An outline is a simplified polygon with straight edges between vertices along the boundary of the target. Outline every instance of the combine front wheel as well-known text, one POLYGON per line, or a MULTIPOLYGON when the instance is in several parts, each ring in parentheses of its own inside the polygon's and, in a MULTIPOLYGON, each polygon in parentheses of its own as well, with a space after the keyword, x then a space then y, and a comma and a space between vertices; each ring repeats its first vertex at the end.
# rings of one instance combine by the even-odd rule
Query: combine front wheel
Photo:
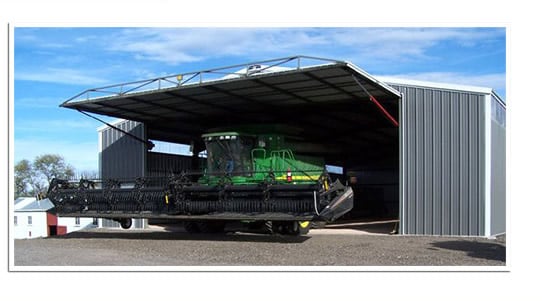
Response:
POLYGON ((130 218, 125 218, 120 220, 120 224, 123 229, 130 229, 132 225, 132 219, 130 218))

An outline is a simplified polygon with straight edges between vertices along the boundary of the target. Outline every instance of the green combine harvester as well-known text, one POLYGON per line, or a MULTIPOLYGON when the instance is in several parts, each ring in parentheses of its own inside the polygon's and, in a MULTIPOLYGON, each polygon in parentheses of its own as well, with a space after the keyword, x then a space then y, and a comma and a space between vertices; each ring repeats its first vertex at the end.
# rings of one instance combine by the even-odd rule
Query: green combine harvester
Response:
POLYGON ((339 180, 332 181, 322 158, 294 154, 299 142, 281 134, 253 134, 236 131, 219 131, 202 135, 206 148, 206 167, 201 172, 185 172, 171 175, 168 179, 142 178, 126 180, 111 179, 99 181, 82 180, 78 182, 56 179, 50 183, 48 197, 55 205, 57 213, 61 216, 99 217, 110 218, 120 222, 123 228, 131 228, 131 218, 160 218, 183 220, 187 232, 218 232, 223 230, 227 222, 240 221, 252 227, 261 226, 272 233, 297 235, 307 233, 312 221, 334 221, 353 208, 353 190, 341 184, 339 180))

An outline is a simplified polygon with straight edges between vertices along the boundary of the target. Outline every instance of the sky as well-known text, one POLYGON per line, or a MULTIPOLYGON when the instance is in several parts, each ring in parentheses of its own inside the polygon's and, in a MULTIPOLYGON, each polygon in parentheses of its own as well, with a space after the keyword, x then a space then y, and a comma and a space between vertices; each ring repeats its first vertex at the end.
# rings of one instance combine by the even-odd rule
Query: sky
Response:
POLYGON ((282 28, 149 28, 29 27, 15 27, 14 35, 14 162, 24 159, 32 160, 39 155, 49 153, 61 154, 78 172, 98 170, 98 129, 102 124, 76 111, 58 107, 61 103, 86 89, 163 76, 262 60, 298 55, 304 55, 349 61, 373 75, 476 86, 493 88, 501 98, 506 99, 506 28, 393 28, 330 27, 306 28, 302 27, 282 28))

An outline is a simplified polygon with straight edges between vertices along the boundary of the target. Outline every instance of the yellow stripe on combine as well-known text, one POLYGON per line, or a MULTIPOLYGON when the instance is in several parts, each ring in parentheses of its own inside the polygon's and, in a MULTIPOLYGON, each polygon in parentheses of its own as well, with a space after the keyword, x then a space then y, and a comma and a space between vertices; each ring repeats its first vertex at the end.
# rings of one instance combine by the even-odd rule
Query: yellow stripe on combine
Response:
MULTIPOLYGON (((314 176, 310 177, 305 175, 300 176, 302 175, 297 176, 296 175, 292 176, 292 181, 301 180, 312 180, 314 181, 318 179, 318 176, 314 176)), ((285 174, 284 176, 281 176, 275 178, 278 180, 286 180, 287 178, 285 174)))
POLYGON ((300 227, 304 229, 305 228, 306 228, 310 225, 310 221, 300 221, 299 224, 300 227))

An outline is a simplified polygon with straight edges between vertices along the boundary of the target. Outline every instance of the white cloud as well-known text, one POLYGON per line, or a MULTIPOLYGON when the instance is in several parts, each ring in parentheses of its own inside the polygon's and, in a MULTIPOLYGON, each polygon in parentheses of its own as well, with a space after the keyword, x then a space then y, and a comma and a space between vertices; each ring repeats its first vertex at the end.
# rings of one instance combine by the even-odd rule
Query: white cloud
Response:
POLYGON ((64 43, 57 43, 52 42, 48 43, 43 43, 39 45, 41 48, 58 49, 71 48, 72 46, 72 45, 64 43))
POLYGON ((500 30, 483 30, 459 28, 347 28, 339 30, 333 35, 333 39, 344 45, 357 45, 361 44, 370 45, 378 45, 382 43, 409 43, 425 46, 432 45, 441 41, 448 40, 459 42, 466 46, 473 46, 473 43, 495 38, 501 36, 505 32, 500 30))
MULTIPOLYGON (((133 28, 113 31, 111 36, 82 35, 72 39, 79 46, 88 44, 100 51, 100 47, 109 51, 127 53, 134 59, 176 65, 182 63, 218 59, 227 56, 238 56, 245 62, 255 60, 302 54, 352 61, 362 67, 384 70, 399 63, 440 59, 443 54, 429 54, 431 48, 440 43, 455 43, 469 48, 504 36, 504 30, 484 30, 457 28, 348 28, 133 28)), ((126 73, 124 60, 120 59, 100 68, 80 68, 87 62, 80 56, 64 55, 51 58, 46 66, 19 66, 15 73, 15 79, 20 80, 77 85, 88 87, 104 85, 115 81, 116 75, 126 73)), ((135 79, 140 79, 156 77, 161 73, 132 62, 129 69, 135 79), (146 68, 151 71, 139 70, 136 68, 146 68)), ((35 31, 17 37, 21 40, 36 40, 35 31)), ((106 52, 103 57, 108 57, 106 52)))
POLYGON ((70 43, 53 41, 51 40, 45 40, 43 36, 39 33, 40 28, 24 28, 24 31, 16 30, 14 38, 16 45, 22 44, 23 45, 32 45, 33 48, 60 49, 69 48, 73 47, 70 43))
POLYGON ((21 29, 15 29, 15 33, 14 38, 16 43, 23 42, 33 43, 34 45, 39 41, 38 36, 36 31, 39 29, 35 28, 25 28, 25 29, 21 31, 21 29))
POLYGON ((35 81, 42 82, 75 85, 98 85, 106 83, 106 79, 96 76, 100 72, 93 71, 62 68, 46 68, 33 71, 22 71, 16 70, 15 75, 15 80, 35 81))
POLYGON ((241 29, 221 28, 142 28, 138 29, 123 30, 109 45, 109 50, 133 53, 134 58, 158 61, 173 64, 198 61, 230 55, 239 56, 251 56, 255 54, 280 53, 297 54, 299 48, 308 48, 318 45, 331 45, 328 37, 314 33, 318 31, 307 29, 245 28, 241 29))
POLYGON ((82 36, 75 38, 75 42, 80 43, 84 43, 95 40, 99 37, 96 35, 89 35, 87 36, 82 36))
POLYGON ((467 52, 468 56, 463 57, 462 60, 480 59, 480 57, 495 53, 495 51, 487 52, 488 48, 492 47, 496 41, 501 41, 505 34, 504 29, 494 29, 438 28, 368 28, 357 29, 347 28, 338 31, 333 35, 333 39, 345 58, 350 61, 357 62, 366 68, 370 66, 380 70, 384 70, 389 67, 394 68, 398 64, 403 65, 407 63, 429 63, 437 64, 445 60, 449 63, 457 62, 459 58, 455 56, 451 62, 448 57, 455 55, 446 49, 458 50, 470 48, 467 52), (483 51, 474 51, 474 49, 480 49, 484 46, 488 47, 483 51))
POLYGON ((349 51, 349 56, 368 58, 384 58, 398 60, 413 58, 427 58, 428 49, 444 41, 454 42, 464 47, 469 47, 492 41, 504 34, 504 30, 484 30, 453 28, 321 28, 317 29, 303 28, 245 28, 241 29, 223 28, 139 28, 125 30, 116 35, 108 45, 110 50, 132 53, 137 59, 158 61, 173 64, 197 61, 229 55, 246 56, 274 54, 279 55, 313 54, 316 48, 323 50, 327 48, 333 52, 349 51))

